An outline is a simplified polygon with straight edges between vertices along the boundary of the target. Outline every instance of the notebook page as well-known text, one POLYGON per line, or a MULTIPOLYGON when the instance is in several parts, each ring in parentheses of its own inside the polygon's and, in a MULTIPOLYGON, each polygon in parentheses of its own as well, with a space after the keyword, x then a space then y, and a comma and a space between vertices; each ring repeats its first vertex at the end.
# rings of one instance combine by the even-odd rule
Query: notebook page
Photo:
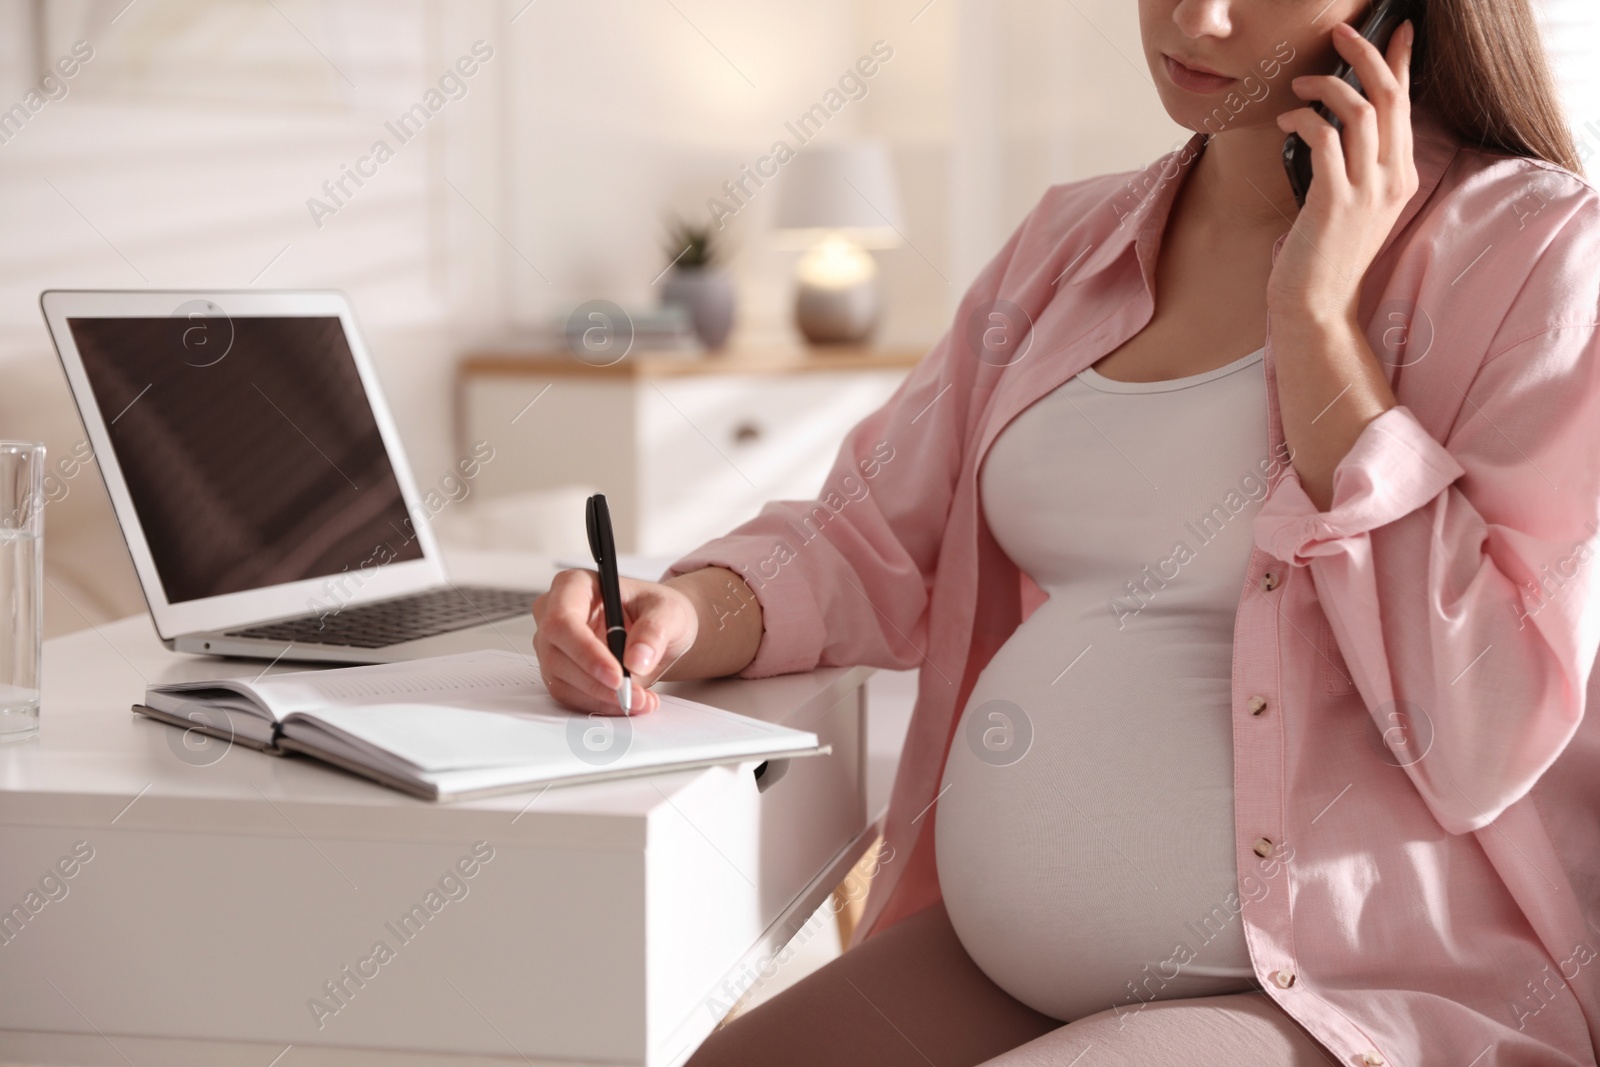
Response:
POLYGON ((288 714, 379 703, 451 703, 464 700, 470 706, 501 695, 544 690, 534 658, 491 649, 462 654, 361 667, 295 672, 262 678, 248 685, 252 692, 281 719, 288 714))

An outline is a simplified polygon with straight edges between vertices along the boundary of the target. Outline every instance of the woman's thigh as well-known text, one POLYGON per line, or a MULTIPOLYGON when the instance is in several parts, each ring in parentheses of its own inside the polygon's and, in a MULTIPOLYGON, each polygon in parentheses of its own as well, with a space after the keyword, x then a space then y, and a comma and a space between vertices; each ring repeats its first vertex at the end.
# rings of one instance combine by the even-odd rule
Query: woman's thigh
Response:
POLYGON ((1103 1012, 1069 1023, 988 1061, 983 1067, 1162 1067, 1170 1064, 1191 1067, 1325 1067, 1332 1057, 1262 991, 1191 999, 1149 1002, 1132 1010, 1103 1012))
POLYGON ((941 903, 902 921, 863 942, 777 996, 732 1020, 709 1037, 685 1067, 817 1067, 820 1063, 836 1067, 973 1067, 1062 1026, 1060 1021, 1032 1010, 1000 989, 971 960, 957 938, 941 903))

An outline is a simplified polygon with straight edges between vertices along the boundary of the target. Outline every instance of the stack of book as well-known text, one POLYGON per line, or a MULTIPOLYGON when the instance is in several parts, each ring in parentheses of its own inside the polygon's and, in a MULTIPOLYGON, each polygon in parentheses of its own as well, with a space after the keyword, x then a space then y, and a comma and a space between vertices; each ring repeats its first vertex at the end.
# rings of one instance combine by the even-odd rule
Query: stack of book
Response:
POLYGON ((585 346, 584 330, 599 329, 622 339, 628 354, 700 356, 707 351, 695 333, 688 312, 681 305, 670 304, 663 307, 637 310, 619 309, 621 316, 613 312, 599 312, 603 318, 596 320, 578 312, 566 317, 552 317, 520 331, 509 340, 511 347, 541 353, 570 351, 581 359, 604 363, 605 359, 589 359, 593 348, 585 346), (631 330, 631 347, 625 340, 631 330))

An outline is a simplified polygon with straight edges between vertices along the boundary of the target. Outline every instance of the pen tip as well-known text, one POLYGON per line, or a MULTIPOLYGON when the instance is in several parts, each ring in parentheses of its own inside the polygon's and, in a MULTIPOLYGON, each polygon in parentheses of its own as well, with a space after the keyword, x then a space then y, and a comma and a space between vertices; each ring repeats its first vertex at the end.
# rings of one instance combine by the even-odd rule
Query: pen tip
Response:
POLYGON ((631 714, 632 706, 632 685, 630 680, 625 678, 622 684, 617 688, 616 693, 619 706, 625 714, 631 714))

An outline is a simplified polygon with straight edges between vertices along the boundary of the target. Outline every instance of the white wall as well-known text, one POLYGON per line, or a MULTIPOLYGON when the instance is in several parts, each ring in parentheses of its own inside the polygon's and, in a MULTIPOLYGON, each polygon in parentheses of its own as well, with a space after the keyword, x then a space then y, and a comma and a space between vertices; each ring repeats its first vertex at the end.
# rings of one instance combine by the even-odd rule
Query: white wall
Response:
POLYGON ((1563 91, 1564 103, 1574 131, 1580 158, 1585 162, 1585 173, 1592 177, 1600 164, 1600 62, 1600 5, 1591 0, 1539 0, 1538 7, 1554 71, 1563 91))
MULTIPOLYGON (((383 120, 413 100, 452 47, 427 32, 434 9, 422 3, 385 4, 381 18, 354 5, 322 6, 303 0, 209 2, 157 0, 135 4, 113 23, 119 5, 53 5, 46 61, 67 54, 74 40, 86 40, 95 51, 60 101, 48 103, 0 151, 0 360, 53 360, 36 306, 43 288, 336 287, 349 290, 372 332, 381 372, 414 433, 415 451, 434 465, 444 464, 444 413, 434 410, 446 362, 444 346, 424 341, 450 314, 447 249, 439 236, 440 203, 435 184, 443 136, 406 146, 340 213, 316 226, 305 201, 380 134, 383 120)), ((1 102, 21 100, 34 74, 13 60, 5 65, 1 102)), ((27 39, 26 4, 11 2, 5 8, 12 31, 27 39)), ((453 106, 469 112, 490 96, 479 92, 453 106)))

